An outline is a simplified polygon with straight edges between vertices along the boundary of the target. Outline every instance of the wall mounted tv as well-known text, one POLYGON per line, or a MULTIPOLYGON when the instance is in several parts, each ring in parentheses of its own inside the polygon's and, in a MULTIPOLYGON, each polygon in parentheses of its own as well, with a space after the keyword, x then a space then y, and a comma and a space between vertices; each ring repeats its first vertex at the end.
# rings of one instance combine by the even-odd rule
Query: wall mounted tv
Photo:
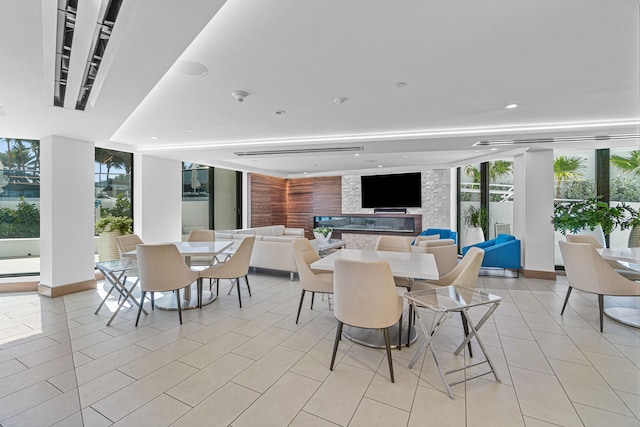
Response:
POLYGON ((400 208, 421 207, 421 173, 415 173, 361 176, 362 201, 362 208, 400 208))

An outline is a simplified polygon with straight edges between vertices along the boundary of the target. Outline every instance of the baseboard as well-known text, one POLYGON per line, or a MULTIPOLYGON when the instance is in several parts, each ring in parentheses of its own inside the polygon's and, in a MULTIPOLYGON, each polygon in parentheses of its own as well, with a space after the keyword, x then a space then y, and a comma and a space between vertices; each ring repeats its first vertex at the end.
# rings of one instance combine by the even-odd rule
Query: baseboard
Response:
POLYGON ((555 281, 556 279, 556 272, 554 271, 546 271, 528 270, 524 269, 526 270, 523 270, 523 276, 526 278, 532 278, 537 279, 550 280, 555 281))
POLYGON ((5 293, 30 292, 34 292, 38 290, 39 281, 23 281, 19 282, 0 283, 0 294, 5 293))
POLYGON ((52 287, 47 286, 40 283, 37 288, 39 295, 46 296, 52 298, 92 289, 95 289, 97 286, 97 282, 94 278, 93 280, 89 280, 60 286, 52 287))

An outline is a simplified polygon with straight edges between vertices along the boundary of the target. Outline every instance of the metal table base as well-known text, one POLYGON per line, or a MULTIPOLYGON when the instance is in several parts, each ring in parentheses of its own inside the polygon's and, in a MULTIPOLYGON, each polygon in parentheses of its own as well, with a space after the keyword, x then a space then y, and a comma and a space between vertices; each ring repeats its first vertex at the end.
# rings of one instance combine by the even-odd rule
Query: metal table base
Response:
MULTIPOLYGON (((384 334, 382 329, 366 329, 345 325, 343 327, 343 335, 351 341, 368 347, 386 349, 384 334)), ((397 325, 389 328, 390 348, 398 348, 398 338, 399 330, 397 325)), ((416 341, 418 337, 417 330, 412 326, 410 333, 410 344, 416 341)), ((403 343, 406 342, 406 334, 410 332, 405 324, 402 331, 402 339, 403 343)))
MULTIPOLYGON (((198 302, 196 284, 191 285, 178 291, 181 292, 181 309, 184 310, 198 308, 198 302), (194 289, 190 288, 194 285, 194 289)), ((172 291, 171 293, 163 293, 162 298, 155 298, 155 307, 163 310, 176 311, 178 309, 175 296, 172 291)), ((214 302, 217 298, 216 294, 207 290, 202 290, 202 304, 203 306, 214 302)))

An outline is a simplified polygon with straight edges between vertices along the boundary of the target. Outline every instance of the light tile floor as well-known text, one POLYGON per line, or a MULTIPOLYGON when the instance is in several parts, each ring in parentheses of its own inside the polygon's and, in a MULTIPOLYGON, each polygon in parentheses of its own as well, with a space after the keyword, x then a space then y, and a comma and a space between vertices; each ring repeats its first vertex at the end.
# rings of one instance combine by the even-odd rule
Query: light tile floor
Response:
MULTIPOLYGON (((393 353, 396 384, 390 383, 385 352, 341 340, 335 371, 328 371, 336 322, 326 302, 317 297, 313 311, 306 304, 298 326, 294 322, 300 293, 299 282, 282 275, 254 272, 250 275, 253 297, 243 294, 243 309, 238 308, 237 295, 224 295, 201 310, 184 311, 184 325, 179 325, 177 313, 157 310, 142 318, 138 328, 134 328, 135 309, 123 310, 109 328, 105 324, 117 302, 113 298, 97 316, 93 313, 105 293, 102 282, 97 289, 50 300, 32 293, 0 295, 0 424, 4 426, 141 426, 348 426, 640 426, 640 330, 606 319, 603 333, 598 332, 598 313, 595 297, 574 291, 564 317, 559 314, 567 287, 564 276, 552 281, 481 276, 477 287, 502 296, 502 304, 480 332, 501 376, 502 384, 487 376, 453 387, 455 399, 448 399, 429 353, 410 370, 406 366, 421 342, 393 353)), ((434 346, 445 369, 460 366, 466 356, 451 355, 463 335, 459 319, 455 316, 442 328, 434 346)))

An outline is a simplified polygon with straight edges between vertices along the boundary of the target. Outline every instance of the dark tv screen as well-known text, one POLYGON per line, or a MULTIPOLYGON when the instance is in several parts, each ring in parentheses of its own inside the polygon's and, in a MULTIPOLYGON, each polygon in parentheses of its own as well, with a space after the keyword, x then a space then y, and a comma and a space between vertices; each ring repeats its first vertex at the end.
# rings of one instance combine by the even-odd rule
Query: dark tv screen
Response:
POLYGON ((361 177, 362 199, 362 208, 400 208, 421 207, 421 173, 416 173, 363 176, 361 177))

